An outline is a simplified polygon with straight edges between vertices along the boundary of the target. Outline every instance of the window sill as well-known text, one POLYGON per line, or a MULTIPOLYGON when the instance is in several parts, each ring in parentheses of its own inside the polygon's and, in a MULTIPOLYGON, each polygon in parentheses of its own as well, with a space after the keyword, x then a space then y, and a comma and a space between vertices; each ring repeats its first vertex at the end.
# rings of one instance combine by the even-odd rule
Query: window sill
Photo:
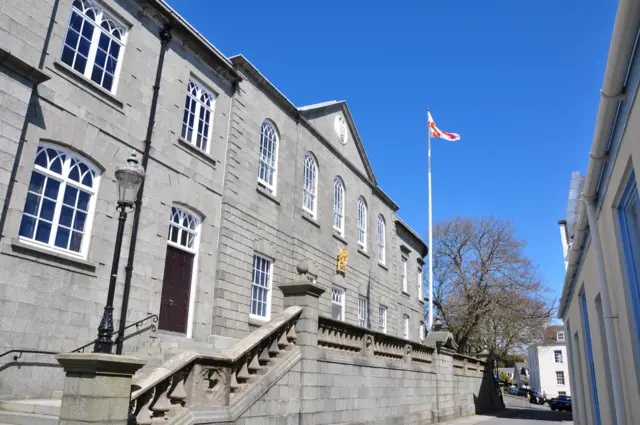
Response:
POLYGON ((408 298, 410 298, 410 294, 407 292, 403 290, 402 289, 401 293, 408 298))
POLYGON ((309 216, 305 213, 303 212, 301 216, 302 216, 302 218, 318 228, 320 228, 320 224, 313 218, 309 216))
POLYGON ((357 251, 359 252, 357 253, 359 253, 367 258, 370 258, 370 255, 364 250, 360 247, 359 247, 357 251))
POLYGON ((378 262, 378 266, 382 268, 387 271, 389 270, 387 266, 383 263, 379 261, 378 262))
POLYGON ((334 238, 341 242, 345 245, 348 245, 347 241, 339 234, 334 230, 334 232, 332 234, 334 238))
POLYGON ((118 109, 122 110, 125 104, 121 101, 112 93, 88 79, 86 77, 67 65, 56 59, 54 66, 57 70, 61 71, 68 80, 82 88, 118 109))
POLYGON ((27 259, 37 261, 42 263, 75 271, 83 272, 88 274, 95 275, 96 263, 80 258, 78 258, 31 244, 18 239, 12 239, 10 243, 11 250, 4 248, 2 253, 18 256, 27 259))
POLYGON ((259 185, 256 187, 256 191, 260 194, 264 196, 274 203, 279 206, 280 205, 280 201, 272 194, 266 189, 259 185))
POLYGON ((270 319, 265 318, 261 318, 253 316, 250 316, 248 322, 250 326, 255 326, 260 327, 268 323, 270 319))
POLYGON ((181 137, 178 137, 179 146, 185 148, 183 149, 187 151, 202 160, 208 163, 215 168, 217 161, 211 157, 210 157, 208 153, 198 148, 186 140, 181 137))

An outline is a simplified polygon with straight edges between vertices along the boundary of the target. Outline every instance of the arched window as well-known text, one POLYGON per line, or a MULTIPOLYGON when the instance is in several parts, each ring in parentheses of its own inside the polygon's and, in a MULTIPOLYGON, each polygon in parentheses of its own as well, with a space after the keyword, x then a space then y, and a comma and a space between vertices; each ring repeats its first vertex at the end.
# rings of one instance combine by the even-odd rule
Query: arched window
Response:
POLYGON ((95 194, 97 193, 100 173, 97 168, 87 160, 66 149, 48 144, 43 144, 38 147, 27 195, 19 233, 21 239, 32 241, 47 247, 86 257, 95 205, 95 194))
POLYGON ((275 194, 277 182, 277 171, 278 149, 279 138, 275 126, 269 120, 265 120, 262 125, 261 130, 260 148, 259 167, 258 182, 267 188, 270 192, 275 194))
POLYGON ((197 247, 197 238, 199 230, 200 220, 197 216, 183 209, 176 207, 172 207, 172 210, 169 229, 168 241, 183 249, 191 251, 195 251, 197 247))
POLYGON ((183 118, 182 137, 187 141, 205 152, 209 152, 209 143, 213 121, 213 109, 215 96, 206 90, 201 85, 190 79, 187 89, 186 100, 183 118))
POLYGON ((317 177, 318 169, 316 160, 311 152, 306 153, 304 163, 304 176, 303 199, 303 210, 315 218, 317 211, 317 177))
POLYGON ((333 207, 333 216, 334 214, 333 225, 334 229, 341 235, 345 234, 344 233, 344 220, 345 208, 344 199, 345 191, 343 183, 341 177, 336 177, 334 180, 333 207))
POLYGON ((358 243, 361 248, 366 251, 367 233, 366 234, 367 224, 367 207, 365 202, 362 197, 358 199, 357 208, 357 227, 358 243))
POLYGON ((386 226, 384 218, 381 214, 380 216, 379 214, 377 222, 377 233, 378 255, 378 259, 381 264, 385 264, 386 258, 385 242, 386 240, 386 226))
POLYGON ((127 29, 106 13, 102 8, 92 1, 88 0, 74 0, 61 57, 61 61, 108 91, 115 92, 115 88, 121 60, 124 49, 127 29))

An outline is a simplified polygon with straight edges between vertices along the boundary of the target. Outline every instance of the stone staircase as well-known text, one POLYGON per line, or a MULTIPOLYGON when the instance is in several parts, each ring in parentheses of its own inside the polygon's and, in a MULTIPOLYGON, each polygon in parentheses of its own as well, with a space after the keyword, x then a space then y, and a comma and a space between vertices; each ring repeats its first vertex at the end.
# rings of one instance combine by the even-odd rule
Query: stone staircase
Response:
MULTIPOLYGON (((218 349, 207 343, 199 342, 181 336, 157 332, 153 337, 150 344, 139 348, 133 355, 146 361, 145 366, 135 375, 134 380, 144 379, 148 374, 166 361, 181 353, 189 351, 195 351, 209 355, 219 354, 222 350, 218 349)), ((0 401, 0 425, 57 425, 61 402, 61 398, 52 398, 50 399, 8 400, 0 401)), ((58 396, 61 397, 61 392, 56 392, 58 396)))

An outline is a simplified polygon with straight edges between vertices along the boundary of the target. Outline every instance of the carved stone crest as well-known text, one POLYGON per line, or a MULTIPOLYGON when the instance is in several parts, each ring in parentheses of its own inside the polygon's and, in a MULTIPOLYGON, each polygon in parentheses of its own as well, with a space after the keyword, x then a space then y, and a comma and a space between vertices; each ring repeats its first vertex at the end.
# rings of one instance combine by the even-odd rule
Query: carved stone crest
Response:
POLYGON ((341 248, 338 253, 337 258, 337 270, 339 273, 346 274, 347 270, 348 260, 348 255, 347 251, 343 248, 341 248))
POLYGON ((214 367, 203 367, 198 375, 195 385, 195 393, 194 395, 197 401, 197 404, 204 405, 210 405, 208 404, 218 405, 223 403, 225 396, 225 388, 227 381, 224 371, 220 368, 214 367))

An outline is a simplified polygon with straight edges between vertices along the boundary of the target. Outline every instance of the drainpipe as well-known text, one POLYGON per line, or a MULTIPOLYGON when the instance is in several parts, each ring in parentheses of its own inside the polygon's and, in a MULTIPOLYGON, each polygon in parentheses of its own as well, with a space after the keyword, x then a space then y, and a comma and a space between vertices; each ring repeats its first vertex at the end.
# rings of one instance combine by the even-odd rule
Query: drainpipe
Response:
MULTIPOLYGON (((143 182, 135 202, 134 218, 132 225, 132 231, 129 248, 127 264, 125 268, 125 279, 122 302, 118 336, 116 342, 116 354, 122 354, 126 321, 131 283, 135 255, 135 251, 145 182, 143 182)), ((153 88, 153 93, 146 134, 144 151, 141 165, 146 172, 150 155, 151 141, 154 126, 162 73, 167 45, 171 41, 172 37, 169 27, 165 27, 160 33, 161 47, 156 73, 155 82, 153 88)))
MULTIPOLYGON (((33 83, 23 124, 19 138, 12 168, 7 185, 7 189, 2 210, 0 213, 0 241, 4 236, 4 229, 13 193, 17 175, 22 156, 26 135, 30 121, 30 115, 33 111, 33 106, 37 100, 38 94, 37 90, 39 83, 33 83)), ((50 43, 54 25, 55 24, 60 0, 55 0, 53 5, 49 22, 38 64, 38 70, 43 71, 50 43)))
POLYGON ((615 339, 614 332, 613 317, 606 277, 606 273, 597 219, 596 208, 596 197, 586 197, 583 195, 582 199, 586 206, 592 246, 594 251, 599 288, 602 304, 606 342, 609 359, 609 368, 612 384, 616 423, 618 425, 626 425, 626 419, 623 395, 622 379, 618 356, 618 351, 615 339))

